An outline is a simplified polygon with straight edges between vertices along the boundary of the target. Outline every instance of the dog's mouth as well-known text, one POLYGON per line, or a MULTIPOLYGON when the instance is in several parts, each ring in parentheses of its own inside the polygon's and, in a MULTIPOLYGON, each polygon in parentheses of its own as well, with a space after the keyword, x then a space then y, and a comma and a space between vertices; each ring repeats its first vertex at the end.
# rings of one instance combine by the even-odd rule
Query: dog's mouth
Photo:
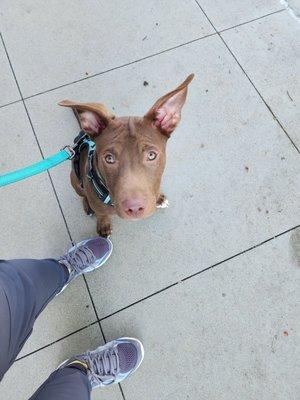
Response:
POLYGON ((155 212, 150 212, 152 213, 143 214, 145 215, 134 217, 136 216, 129 216, 122 213, 122 214, 117 213, 118 216, 123 219, 127 221, 138 221, 149 218, 155 212))

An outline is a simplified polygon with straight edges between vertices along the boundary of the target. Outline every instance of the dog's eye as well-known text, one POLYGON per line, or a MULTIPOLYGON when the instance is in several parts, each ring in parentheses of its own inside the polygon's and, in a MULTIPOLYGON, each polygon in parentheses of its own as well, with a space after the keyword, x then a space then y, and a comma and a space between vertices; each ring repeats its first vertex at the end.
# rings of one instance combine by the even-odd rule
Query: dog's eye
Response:
POLYGON ((154 151, 149 151, 147 157, 149 161, 152 161, 156 159, 157 155, 158 154, 154 151))
POLYGON ((105 157, 105 159, 106 163, 111 164, 115 163, 115 156, 112 154, 107 154, 105 157))

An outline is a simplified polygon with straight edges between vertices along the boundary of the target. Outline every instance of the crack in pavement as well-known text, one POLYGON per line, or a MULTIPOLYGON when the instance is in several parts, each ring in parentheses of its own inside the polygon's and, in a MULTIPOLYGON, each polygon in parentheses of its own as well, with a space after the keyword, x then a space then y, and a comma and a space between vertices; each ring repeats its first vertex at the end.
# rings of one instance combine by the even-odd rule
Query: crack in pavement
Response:
POLYGON ((300 23, 300 1, 298 0, 280 0, 280 3, 286 7, 286 8, 293 17, 293 18, 297 20, 298 23, 300 23))

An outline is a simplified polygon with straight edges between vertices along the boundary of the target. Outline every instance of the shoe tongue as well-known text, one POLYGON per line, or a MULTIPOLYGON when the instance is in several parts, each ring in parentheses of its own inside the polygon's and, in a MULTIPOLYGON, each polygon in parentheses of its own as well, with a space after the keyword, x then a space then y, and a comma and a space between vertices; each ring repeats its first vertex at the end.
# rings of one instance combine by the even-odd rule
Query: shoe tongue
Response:
POLYGON ((128 372, 135 367, 137 358, 137 352, 136 347, 129 343, 120 343, 122 344, 118 344, 117 348, 118 350, 119 364, 120 372, 122 373, 126 373, 128 372))

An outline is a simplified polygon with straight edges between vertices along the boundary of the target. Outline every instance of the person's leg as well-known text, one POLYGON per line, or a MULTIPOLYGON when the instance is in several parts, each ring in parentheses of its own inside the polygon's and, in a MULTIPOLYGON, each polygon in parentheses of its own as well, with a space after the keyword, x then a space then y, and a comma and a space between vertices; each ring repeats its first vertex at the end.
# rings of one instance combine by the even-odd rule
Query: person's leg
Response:
POLYGON ((121 382, 130 376, 140 365, 144 356, 144 352, 142 344, 136 339, 130 338, 120 338, 97 348, 96 350, 77 355, 66 361, 54 372, 50 376, 29 400, 89 400, 92 389, 99 387, 106 387, 121 382))
POLYGON ((35 393, 29 400, 89 400, 91 392, 91 385, 86 372, 76 368, 67 367, 67 368, 60 369, 52 373, 50 376, 35 393))
POLYGON ((60 291, 67 281, 68 277, 67 269, 56 261, 51 259, 45 260, 22 260, 0 261, 0 369, 0 381, 17 356, 26 340, 30 335, 36 318, 52 298, 60 291))
POLYGON ((57 261, 52 259, 40 260, 14 260, 8 261, 0 260, 0 382, 5 373, 12 364, 23 345, 31 333, 35 320, 51 299, 62 290, 73 280, 84 273, 90 272, 104 264, 112 252, 112 244, 108 239, 97 237, 82 242, 75 246, 57 261))

